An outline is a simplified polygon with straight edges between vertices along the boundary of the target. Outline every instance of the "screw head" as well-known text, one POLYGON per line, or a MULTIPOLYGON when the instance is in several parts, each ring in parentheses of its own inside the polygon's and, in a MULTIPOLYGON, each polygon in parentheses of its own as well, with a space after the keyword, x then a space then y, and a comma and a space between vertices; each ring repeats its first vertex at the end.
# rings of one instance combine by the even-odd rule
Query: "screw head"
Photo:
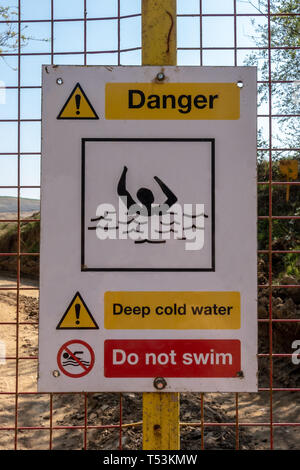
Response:
POLYGON ((243 88, 244 86, 244 85, 243 81, 239 80, 237 83, 237 85, 239 88, 243 88))
POLYGON ((56 378, 60 376, 60 372, 57 370, 53 370, 52 373, 52 375, 56 378))
POLYGON ((156 377, 153 382, 154 387, 158 390, 163 390, 167 385, 167 384, 166 380, 162 377, 156 377))
POLYGON ((63 79, 60 77, 61 78, 57 78, 56 82, 58 85, 62 85, 63 83, 63 79))
POLYGON ((165 76, 163 72, 159 72, 156 77, 157 80, 159 81, 163 81, 165 78, 165 76))

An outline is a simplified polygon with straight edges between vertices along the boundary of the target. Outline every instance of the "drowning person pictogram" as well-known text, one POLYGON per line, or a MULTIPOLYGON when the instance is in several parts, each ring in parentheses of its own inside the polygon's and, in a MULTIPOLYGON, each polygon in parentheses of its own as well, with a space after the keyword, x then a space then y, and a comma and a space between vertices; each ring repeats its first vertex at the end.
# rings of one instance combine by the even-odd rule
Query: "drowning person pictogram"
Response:
MULTIPOLYGON (((87 230, 97 230, 97 237, 102 240, 110 238, 115 239, 115 232, 119 231, 120 238, 132 238, 135 244, 160 244, 164 243, 171 238, 171 234, 174 234, 174 239, 181 240, 190 240, 197 230, 204 231, 204 218, 208 217, 204 212, 204 204, 196 204, 196 213, 200 207, 200 212, 195 214, 194 209, 191 204, 184 204, 184 211, 177 203, 178 199, 174 192, 157 176, 153 177, 161 189, 166 198, 164 202, 160 203, 155 203, 155 198, 153 192, 146 187, 142 187, 137 190, 136 197, 138 202, 136 202, 127 188, 126 178, 128 169, 125 164, 117 185, 117 194, 122 204, 117 220, 115 210, 103 210, 98 217, 89 219, 92 222, 98 222, 96 226, 90 226, 87 230)), ((97 215, 99 212, 100 204, 97 209, 97 215)), ((202 241, 199 245, 203 246, 202 241)))

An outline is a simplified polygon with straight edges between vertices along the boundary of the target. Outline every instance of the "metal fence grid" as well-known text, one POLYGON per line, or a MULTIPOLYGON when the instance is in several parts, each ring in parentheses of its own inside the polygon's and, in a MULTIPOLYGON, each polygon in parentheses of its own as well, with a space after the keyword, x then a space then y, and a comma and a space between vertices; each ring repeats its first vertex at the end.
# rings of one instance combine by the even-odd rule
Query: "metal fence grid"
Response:
MULTIPOLYGON (((13 400, 14 421, 4 425, 0 417, 0 439, 3 432, 11 431, 11 440, 8 448, 22 449, 22 437, 26 431, 33 433, 37 447, 39 436, 46 436, 47 448, 52 449, 54 433, 61 431, 67 433, 75 430, 81 433, 83 449, 89 448, 89 430, 115 429, 118 434, 118 447, 122 450, 122 437, 125 427, 140 429, 142 423, 124 423, 122 419, 122 394, 119 394, 119 418, 116 424, 90 425, 88 419, 88 393, 82 393, 84 419, 81 425, 60 425, 54 419, 56 394, 38 394, 33 391, 22 391, 22 377, 25 362, 39 360, 35 354, 22 355, 23 327, 37 328, 38 321, 25 321, 20 312, 21 295, 26 290, 39 289, 29 286, 23 287, 21 276, 21 264, 24 257, 39 256, 36 252, 23 252, 21 227, 25 224, 39 220, 34 218, 22 218, 21 197, 27 194, 26 190, 38 189, 39 185, 22 184, 23 159, 36 157, 39 161, 41 154, 36 144, 31 148, 23 144, 27 126, 36 125, 36 132, 39 136, 40 117, 26 118, 23 107, 24 92, 42 89, 40 84, 23 79, 23 68, 39 66, 43 63, 80 63, 84 65, 101 63, 111 65, 140 64, 141 43, 126 48, 126 31, 123 27, 125 20, 136 19, 135 27, 140 27, 141 17, 140 1, 131 2, 137 10, 124 15, 130 2, 123 0, 114 1, 115 14, 111 16, 94 15, 97 2, 90 0, 78 0, 69 8, 70 18, 61 18, 56 15, 57 0, 42 0, 49 6, 49 16, 45 18, 29 18, 22 12, 32 0, 17 0, 17 15, 12 19, 0 21, 1 28, 8 24, 14 27, 18 38, 16 49, 2 53, 2 59, 7 62, 15 78, 5 87, 8 94, 13 89, 17 95, 17 105, 16 116, 10 119, 0 119, 2 125, 14 126, 16 139, 14 151, 6 151, 0 146, 0 158, 17 158, 17 183, 10 185, 2 185, 0 189, 15 190, 17 197, 17 218, 9 220, 3 219, 0 223, 17 223, 17 251, 0 253, 0 257, 14 257, 16 264, 15 284, 0 287, 2 291, 13 291, 16 296, 16 317, 1 323, 1 327, 10 326, 15 332, 15 353, 9 353, 5 361, 14 364, 14 375, 11 386, 0 392, 1 407, 3 412, 7 400, 13 400), (28 425, 22 417, 22 399, 27 398, 27 405, 34 412, 39 400, 47 400, 49 413, 46 424, 28 425), (105 50, 99 37, 99 50, 91 44, 90 27, 93 22, 101 30, 102 25, 112 24, 116 35, 112 47, 105 50), (56 34, 68 34, 70 24, 73 28, 78 23, 82 29, 82 46, 80 50, 70 49, 70 41, 66 42, 67 50, 56 46, 56 34), (41 25, 45 27, 47 41, 35 41, 28 52, 22 41, 25 26, 39 35, 41 25), (82 10, 72 18, 74 4, 82 10), (45 50, 41 52, 41 45, 46 44, 45 50)), ((193 38, 190 45, 186 43, 179 30, 178 41, 178 64, 188 65, 191 59, 195 65, 219 65, 218 61, 214 64, 214 50, 222 55, 230 53, 232 65, 242 65, 242 59, 248 51, 263 50, 266 54, 266 74, 259 74, 259 85, 264 85, 268 96, 268 108, 257 117, 264 120, 267 131, 267 144, 257 150, 267 156, 267 179, 258 182, 258 187, 267 187, 269 200, 267 213, 259 215, 258 220, 268 222, 268 247, 258 250, 258 257, 265 257, 268 268, 268 282, 259 285, 259 290, 264 290, 268 298, 268 317, 259 318, 259 327, 263 324, 268 328, 268 351, 258 353, 260 366, 264 359, 268 364, 268 386, 259 389, 259 394, 267 393, 266 420, 240 419, 239 393, 231 394, 234 400, 235 416, 228 422, 207 421, 205 414, 205 394, 200 394, 201 403, 198 421, 181 422, 181 427, 199 428, 201 435, 201 448, 205 449, 205 431, 213 426, 215 429, 229 427, 235 431, 235 448, 240 449, 239 437, 242 429, 252 427, 264 427, 268 432, 267 448, 274 449, 274 433, 278 427, 294 428, 300 426, 300 422, 285 422, 274 418, 273 403, 277 392, 290 392, 292 401, 296 402, 300 387, 274 387, 273 370, 273 358, 291 358, 291 352, 273 352, 273 329, 275 323, 287 323, 291 326, 300 322, 300 318, 273 318, 273 305, 272 296, 274 288, 272 262, 274 255, 283 256, 290 253, 300 254, 300 250, 289 250, 273 249, 272 226, 276 220, 300 220, 298 214, 276 215, 276 203, 273 196, 273 188, 279 185, 284 189, 290 186, 299 191, 299 181, 276 181, 273 171, 273 157, 280 152, 298 153, 300 148, 289 148, 273 145, 273 133, 274 119, 284 117, 299 118, 299 114, 281 114, 274 112, 274 87, 294 83, 293 77, 289 80, 274 79, 273 64, 278 50, 296 50, 300 46, 278 45, 272 41, 272 21, 281 17, 295 18, 300 16, 299 12, 277 12, 272 9, 272 0, 265 1, 265 11, 259 11, 255 8, 244 12, 239 7, 239 0, 210 3, 226 6, 231 5, 229 12, 209 12, 207 0, 197 0, 192 2, 191 13, 182 12, 182 2, 178 2, 178 27, 183 21, 193 26, 193 38), (238 22, 242 19, 256 19, 263 19, 267 25, 267 38, 264 46, 244 46, 239 44, 238 22), (217 37, 219 21, 230 24, 233 43, 227 46, 210 46, 204 38, 205 24, 215 25, 215 33, 217 37)), ((300 289, 298 284, 276 285, 276 289, 300 289)))

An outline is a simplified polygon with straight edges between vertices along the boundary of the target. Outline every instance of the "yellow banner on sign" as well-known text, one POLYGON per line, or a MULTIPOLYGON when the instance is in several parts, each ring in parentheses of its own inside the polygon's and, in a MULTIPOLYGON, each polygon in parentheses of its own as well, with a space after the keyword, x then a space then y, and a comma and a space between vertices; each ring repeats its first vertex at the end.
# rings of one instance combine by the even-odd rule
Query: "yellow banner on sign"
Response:
POLYGON ((235 120, 240 118, 240 89, 236 83, 167 83, 163 84, 151 83, 106 83, 105 115, 106 119, 157 120, 235 120))
POLYGON ((105 319, 104 323, 106 329, 240 329, 240 292, 144 292, 140 291, 136 292, 111 292, 105 292, 104 300, 105 306, 105 319))

